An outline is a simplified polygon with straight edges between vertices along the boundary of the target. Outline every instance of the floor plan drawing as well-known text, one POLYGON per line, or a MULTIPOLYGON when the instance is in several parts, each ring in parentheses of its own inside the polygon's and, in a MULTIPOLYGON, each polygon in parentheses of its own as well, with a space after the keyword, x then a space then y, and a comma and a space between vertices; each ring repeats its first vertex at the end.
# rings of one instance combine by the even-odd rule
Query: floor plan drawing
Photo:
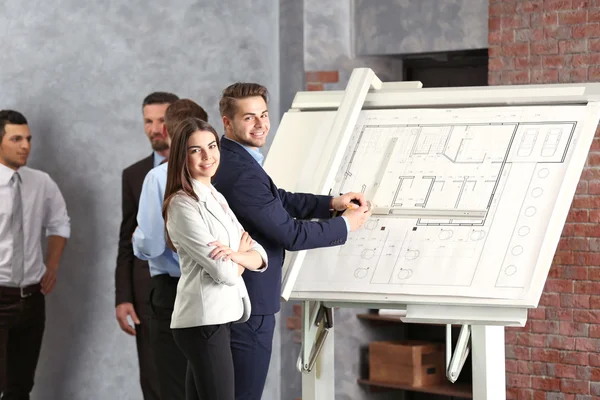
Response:
POLYGON ((350 233, 345 246, 308 252, 294 290, 336 289, 342 291, 415 294, 444 293, 457 296, 484 296, 494 298, 509 298, 521 296, 531 280, 543 237, 578 133, 579 121, 585 117, 585 106, 539 106, 468 109, 390 110, 362 111, 344 154, 331 192, 335 194, 353 191, 361 192, 375 205, 372 217, 359 231, 350 233))

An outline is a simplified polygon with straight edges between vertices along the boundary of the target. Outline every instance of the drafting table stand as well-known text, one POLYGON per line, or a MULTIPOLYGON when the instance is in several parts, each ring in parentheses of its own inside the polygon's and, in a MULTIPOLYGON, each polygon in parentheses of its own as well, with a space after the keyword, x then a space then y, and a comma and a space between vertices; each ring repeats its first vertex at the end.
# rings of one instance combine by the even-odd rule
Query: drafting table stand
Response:
MULTIPOLYGON (((300 268, 289 267, 284 273, 282 299, 302 300, 302 347, 296 367, 302 372, 302 399, 307 400, 334 400, 334 332, 333 307, 381 308, 405 310, 401 320, 408 323, 425 323, 446 324, 446 375, 449 381, 455 382, 470 351, 473 365, 473 399, 478 400, 502 400, 506 398, 504 326, 525 326, 528 309, 537 307, 559 236, 545 250, 551 253, 543 271, 534 273, 538 290, 519 303, 483 302, 480 307, 475 301, 455 302, 441 297, 435 301, 420 301, 418 296, 390 296, 373 301, 367 296, 354 296, 346 294, 324 296, 296 291, 294 287, 300 268), (453 324, 462 326, 455 349, 451 348, 451 328, 453 324)), ((335 144, 344 150, 348 146, 350 135, 363 109, 392 109, 461 107, 488 107, 577 104, 594 106, 600 98, 600 87, 596 84, 540 85, 497 87, 439 89, 421 89, 421 82, 402 82, 382 83, 369 68, 361 68, 353 71, 345 91, 314 92, 298 92, 289 113, 336 110, 330 134, 335 144)), ((331 188, 343 156, 341 151, 331 151, 324 170, 326 175, 315 192, 326 194, 331 188)), ((578 148, 578 160, 584 160, 594 133, 582 139, 588 142, 578 148)), ((432 211, 438 216, 453 212, 452 218, 460 218, 456 211, 428 209, 422 218, 431 218, 432 211)), ((568 211, 568 204, 554 223, 554 231, 560 232, 568 211)), ((571 175, 579 176, 585 161, 578 161, 573 167, 576 171, 571 175)), ((574 195, 577 182, 566 182, 566 190, 574 195)), ((599 119, 597 115, 586 128, 594 132, 599 119)), ((390 214, 390 209, 375 209, 373 214, 390 214)), ((305 252, 299 252, 293 256, 301 262, 305 252)), ((407 216, 418 217, 418 212, 407 210, 407 216)), ((278 155, 269 155, 272 159, 283 156, 280 151, 278 155)), ((468 214, 478 210, 466 210, 468 214)))

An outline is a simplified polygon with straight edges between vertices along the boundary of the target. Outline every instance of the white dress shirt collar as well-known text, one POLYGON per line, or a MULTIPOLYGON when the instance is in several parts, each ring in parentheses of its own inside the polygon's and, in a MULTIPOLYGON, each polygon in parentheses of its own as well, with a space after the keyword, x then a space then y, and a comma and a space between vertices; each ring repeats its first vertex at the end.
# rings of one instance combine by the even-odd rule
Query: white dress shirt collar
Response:
POLYGON ((192 183, 193 189, 200 201, 206 202, 207 198, 212 195, 213 191, 217 191, 216 190, 211 184, 207 185, 195 179, 192 179, 192 183))
MULTIPOLYGON (((10 168, 5 165, 0 163, 0 185, 8 185, 12 177, 16 171, 10 168)), ((23 177, 20 178, 23 179, 23 177)))

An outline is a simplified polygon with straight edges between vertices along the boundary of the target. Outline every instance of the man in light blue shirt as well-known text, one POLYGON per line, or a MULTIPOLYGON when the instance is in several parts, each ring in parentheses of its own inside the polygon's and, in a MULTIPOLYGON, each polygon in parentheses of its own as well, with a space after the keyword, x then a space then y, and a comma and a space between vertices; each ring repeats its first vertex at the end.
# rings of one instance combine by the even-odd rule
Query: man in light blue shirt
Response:
POLYGON ((162 216, 162 208, 167 178, 168 165, 166 162, 150 170, 144 180, 141 193, 137 218, 138 226, 133 236, 133 246, 135 257, 148 261, 150 274, 153 277, 161 275, 167 275, 178 279, 181 275, 178 256, 175 252, 166 246, 165 232, 165 225, 162 216))
MULTIPOLYGON (((187 361, 174 341, 170 326, 175 301, 177 285, 181 274, 177 254, 166 245, 164 221, 162 215, 162 209, 167 179, 168 163, 165 162, 149 171, 144 180, 140 197, 137 218, 138 225, 133 235, 133 249, 136 257, 148 261, 152 284, 150 299, 153 315, 150 325, 151 344, 159 376, 161 397, 165 400, 185 400, 185 382, 187 361)), ((172 137, 174 128, 181 120, 192 117, 208 120, 208 116, 204 109, 189 99, 181 99, 172 103, 166 110, 164 127, 165 133, 172 137)))

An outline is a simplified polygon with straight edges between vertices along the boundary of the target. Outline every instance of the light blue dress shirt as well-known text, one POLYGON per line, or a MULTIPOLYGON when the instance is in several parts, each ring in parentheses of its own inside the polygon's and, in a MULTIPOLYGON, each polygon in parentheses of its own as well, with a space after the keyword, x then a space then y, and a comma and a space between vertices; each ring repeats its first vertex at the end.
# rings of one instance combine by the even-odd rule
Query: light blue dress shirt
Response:
MULTIPOLYGON (((224 136, 223 137, 224 140, 229 140, 236 143, 245 149, 257 162, 262 168, 264 160, 264 155, 257 149, 255 149, 240 143, 232 140, 224 136)), ((345 216, 342 216, 346 225, 348 233, 350 232, 350 224, 348 220, 345 216)))
POLYGON ((145 177, 142 188, 137 217, 138 226, 133 234, 133 248, 135 256, 149 262, 150 276, 167 274, 173 277, 181 277, 178 255, 166 246, 164 221, 162 215, 162 208, 166 186, 168 163, 164 163, 152 169, 145 177))
POLYGON ((161 164, 161 163, 167 158, 163 156, 156 152, 154 152, 153 163, 153 167, 155 168, 161 164))
POLYGON ((231 141, 239 145, 245 149, 257 162, 261 167, 263 166, 264 158, 265 158, 263 154, 256 148, 252 148, 223 136, 223 139, 231 141))

